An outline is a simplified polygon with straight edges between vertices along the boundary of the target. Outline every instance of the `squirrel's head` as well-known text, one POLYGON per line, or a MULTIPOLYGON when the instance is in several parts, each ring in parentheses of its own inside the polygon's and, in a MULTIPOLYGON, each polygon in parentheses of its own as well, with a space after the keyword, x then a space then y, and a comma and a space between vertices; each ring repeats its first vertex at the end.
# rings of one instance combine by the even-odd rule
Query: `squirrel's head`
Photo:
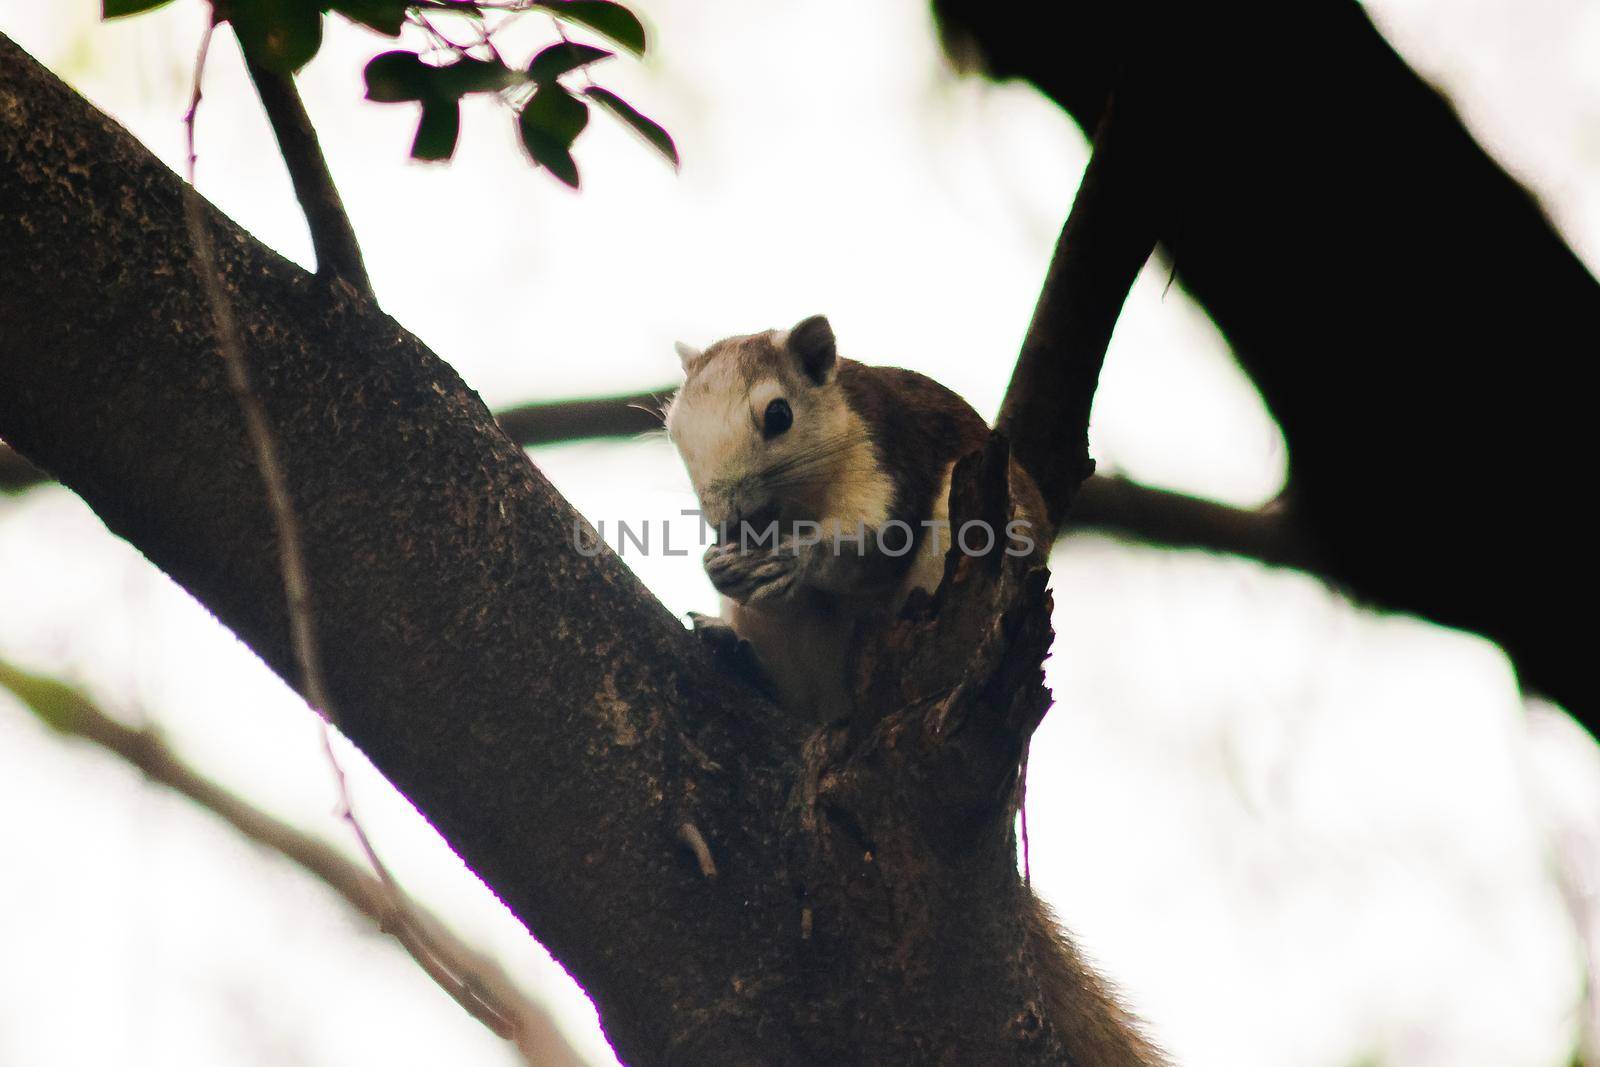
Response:
POLYGON ((838 362, 834 334, 826 318, 814 315, 787 329, 722 339, 701 352, 680 342, 678 350, 686 378, 667 410, 666 428, 687 469, 707 523, 724 532, 745 521, 760 530, 773 521, 816 520, 821 516, 834 482, 847 475, 864 436, 859 421, 851 416, 837 381, 838 362))

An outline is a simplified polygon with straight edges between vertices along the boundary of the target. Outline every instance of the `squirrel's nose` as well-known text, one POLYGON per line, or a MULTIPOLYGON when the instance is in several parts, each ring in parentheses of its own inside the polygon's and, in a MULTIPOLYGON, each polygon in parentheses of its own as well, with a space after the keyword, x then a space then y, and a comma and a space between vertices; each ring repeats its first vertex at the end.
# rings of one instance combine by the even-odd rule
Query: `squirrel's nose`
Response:
POLYGON ((732 543, 744 536, 754 538, 765 538, 767 528, 778 520, 780 509, 776 503, 770 501, 753 510, 745 511, 735 510, 718 528, 718 540, 722 543, 732 543), (746 527, 750 533, 745 533, 746 527))

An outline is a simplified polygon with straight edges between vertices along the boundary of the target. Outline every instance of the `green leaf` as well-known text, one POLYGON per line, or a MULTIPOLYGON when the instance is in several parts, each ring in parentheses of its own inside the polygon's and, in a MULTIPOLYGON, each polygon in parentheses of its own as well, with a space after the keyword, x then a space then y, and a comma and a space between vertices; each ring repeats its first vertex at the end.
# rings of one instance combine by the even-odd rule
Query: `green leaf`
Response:
POLYGON ((549 83, 540 86, 521 113, 520 122, 524 131, 531 129, 555 142, 565 149, 569 149, 588 121, 589 109, 582 101, 573 96, 557 83, 549 83))
POLYGON ((535 126, 519 119, 519 128, 523 144, 536 164, 545 168, 566 184, 575 189, 580 185, 579 172, 569 146, 535 126))
POLYGON ((411 152, 413 158, 426 161, 444 161, 450 159, 454 152, 459 132, 460 121, 459 104, 453 100, 428 100, 424 105, 411 152))
POLYGON ((556 80, 559 76, 614 55, 611 51, 577 43, 564 41, 549 46, 536 55, 527 68, 528 77, 534 81, 542 83, 556 80))
POLYGON ((352 21, 365 25, 390 37, 398 37, 404 24, 408 0, 331 0, 329 7, 352 21))
POLYGON ((495 91, 523 82, 527 77, 520 72, 511 70, 498 61, 465 57, 457 62, 440 68, 432 68, 430 82, 433 92, 442 97, 456 99, 467 93, 495 91))
POLYGON ((50 678, 28 673, 0 661, 0 689, 9 690, 47 726, 63 733, 73 732, 75 724, 87 702, 79 692, 70 686, 50 678))
POLYGON ((435 68, 424 65, 417 54, 403 50, 383 53, 369 61, 364 72, 367 89, 367 99, 380 102, 394 102, 423 99, 430 95, 429 81, 435 68))
POLYGON ((526 81, 526 74, 508 68, 499 62, 468 57, 444 67, 425 65, 417 54, 401 50, 384 53, 369 61, 365 71, 368 99, 380 102, 393 102, 411 100, 436 101, 454 101, 468 93, 499 90, 526 81))
POLYGON ((573 188, 579 188, 579 172, 570 150, 574 141, 588 121, 588 107, 555 82, 540 86, 518 117, 520 137, 532 160, 573 188))
POLYGON ((308 62, 320 48, 322 33, 322 13, 316 0, 232 0, 226 10, 242 48, 251 59, 269 69, 282 73, 293 73, 308 62))
POLYGON ((157 8, 171 2, 171 0, 102 0, 102 19, 108 19, 132 15, 157 8))
POLYGON ((652 120, 644 116, 614 93, 597 86, 591 86, 585 89, 585 94, 603 105, 642 137, 676 168, 680 165, 680 159, 673 139, 664 128, 652 120))
POLYGON ((535 5, 561 20, 588 28, 614 41, 638 55, 643 55, 647 46, 645 30, 639 19, 627 8, 610 0, 539 0, 535 5))

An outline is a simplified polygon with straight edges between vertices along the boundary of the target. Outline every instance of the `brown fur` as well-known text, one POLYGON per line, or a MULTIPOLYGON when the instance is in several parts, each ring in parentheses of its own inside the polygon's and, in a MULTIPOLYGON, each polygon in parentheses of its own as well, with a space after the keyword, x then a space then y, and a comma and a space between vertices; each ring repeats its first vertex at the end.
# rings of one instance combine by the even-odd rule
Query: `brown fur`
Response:
MULTIPOLYGON (((908 523, 919 547, 927 531, 919 523, 933 514, 936 493, 941 490, 945 471, 951 463, 982 448, 990 431, 981 417, 962 397, 932 379, 912 371, 894 367, 869 366, 850 360, 840 359, 837 379, 849 405, 865 421, 880 464, 895 486, 889 517, 908 523)), ((914 553, 902 558, 908 567, 914 553)))
POLYGON ((1051 1022, 1067 1051, 1070 1067, 1163 1067, 1168 1062, 1140 1031, 1137 1021, 1126 1011, 1087 964, 1044 903, 1030 894, 1026 903, 1027 949, 1040 988, 1045 1017, 1051 1022))

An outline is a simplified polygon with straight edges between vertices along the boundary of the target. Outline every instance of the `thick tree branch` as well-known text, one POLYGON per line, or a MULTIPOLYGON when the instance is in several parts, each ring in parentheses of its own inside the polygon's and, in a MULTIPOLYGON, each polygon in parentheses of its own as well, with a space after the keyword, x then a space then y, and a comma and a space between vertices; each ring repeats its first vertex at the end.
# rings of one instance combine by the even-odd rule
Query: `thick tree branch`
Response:
POLYGON ((368 299, 375 299, 354 229, 334 182, 314 128, 291 75, 282 74, 263 67, 246 56, 244 61, 260 98, 289 171, 292 184, 310 232, 319 277, 343 280, 368 299))
POLYGON ((258 809, 186 764, 155 730, 129 728, 108 715, 79 692, 59 682, 29 674, 0 661, 0 689, 8 689, 59 734, 88 741, 137 769, 149 780, 182 795, 227 823, 240 834, 280 855, 332 889, 353 908, 390 936, 464 1008, 514 1043, 530 1067, 579 1067, 586 1062, 567 1042, 541 1005, 527 997, 495 961, 456 937, 440 918, 413 906, 414 926, 395 924, 392 897, 380 879, 327 844, 258 809), (449 972, 439 975, 434 969, 442 960, 449 972))
MULTIPOLYGON (((788 888, 775 884, 788 726, 757 695, 720 676, 695 641, 610 554, 588 559, 573 548, 573 513, 451 370, 368 302, 315 281, 207 207, 220 276, 236 310, 258 389, 294 486, 323 645, 340 653, 324 667, 342 727, 587 988, 622 1054, 640 1063, 697 1060, 705 1050, 771 1050, 773 1061, 801 1061, 783 982, 763 977, 789 952, 798 923, 788 888), (674 834, 689 810, 719 858, 720 878, 707 884, 674 834)), ((0 434, 82 496, 109 525, 195 594, 284 677, 295 678, 269 508, 215 347, 184 224, 182 183, 133 140, 11 44, 0 46, 0 434)))
POLYGON ((1155 212, 1152 189, 1156 157, 1147 112, 1118 99, 1106 108, 1096 132, 1093 151, 1058 242, 996 424, 1012 441, 1018 463, 1032 475, 1044 497, 1052 529, 1059 528, 1080 486, 1094 470, 1087 446, 1090 410, 1107 346, 1128 291, 1155 244, 1155 212))

